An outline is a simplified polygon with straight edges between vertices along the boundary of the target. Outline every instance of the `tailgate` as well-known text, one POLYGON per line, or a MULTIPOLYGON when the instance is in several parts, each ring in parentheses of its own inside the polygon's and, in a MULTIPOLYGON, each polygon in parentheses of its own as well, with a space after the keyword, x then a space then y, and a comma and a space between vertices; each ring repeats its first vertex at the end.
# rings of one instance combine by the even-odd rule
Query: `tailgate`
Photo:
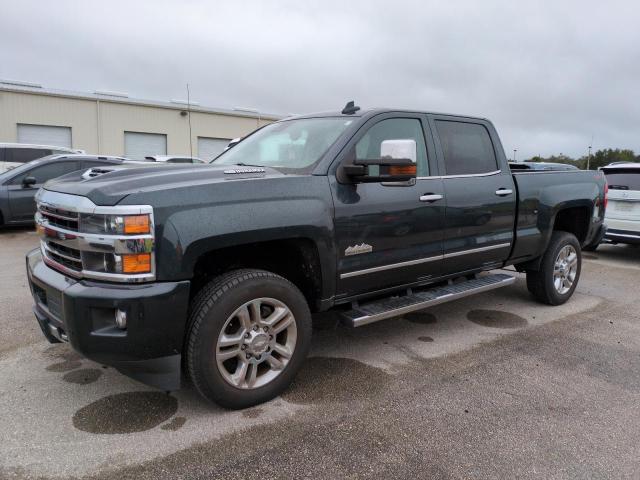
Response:
POLYGON ((604 170, 609 188, 609 200, 606 213, 607 218, 640 221, 640 168, 613 168, 604 170))

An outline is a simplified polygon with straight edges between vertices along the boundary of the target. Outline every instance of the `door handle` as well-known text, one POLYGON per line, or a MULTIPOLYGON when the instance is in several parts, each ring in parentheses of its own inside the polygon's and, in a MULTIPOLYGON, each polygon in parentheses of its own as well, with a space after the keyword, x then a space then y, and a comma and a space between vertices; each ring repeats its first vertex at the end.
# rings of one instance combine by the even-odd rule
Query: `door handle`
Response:
POLYGON ((499 196, 505 196, 510 195, 514 192, 511 189, 501 188, 497 190, 496 190, 495 194, 499 196))
POLYGON ((444 195, 436 194, 427 194, 420 196, 419 199, 422 202, 434 202, 442 199, 444 195))

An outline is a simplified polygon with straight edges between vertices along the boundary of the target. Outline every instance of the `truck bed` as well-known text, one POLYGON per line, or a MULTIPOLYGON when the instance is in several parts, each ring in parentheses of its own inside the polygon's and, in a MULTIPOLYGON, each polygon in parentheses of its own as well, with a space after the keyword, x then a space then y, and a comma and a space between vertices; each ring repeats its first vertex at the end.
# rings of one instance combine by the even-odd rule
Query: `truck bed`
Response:
MULTIPOLYGON (((601 171, 570 170, 564 171, 550 171, 514 170, 512 174, 517 192, 517 210, 514 236, 515 240, 509 263, 516 263, 538 257, 542 254, 550 236, 555 222, 569 222, 584 219, 584 215, 595 220, 602 220, 604 213, 605 177, 601 171), (571 208, 572 215, 564 214, 561 218, 557 218, 556 213, 567 208, 571 208), (594 213, 594 200, 597 209, 594 213)), ((598 233, 597 229, 590 228, 579 239, 583 246, 590 244, 598 233)))

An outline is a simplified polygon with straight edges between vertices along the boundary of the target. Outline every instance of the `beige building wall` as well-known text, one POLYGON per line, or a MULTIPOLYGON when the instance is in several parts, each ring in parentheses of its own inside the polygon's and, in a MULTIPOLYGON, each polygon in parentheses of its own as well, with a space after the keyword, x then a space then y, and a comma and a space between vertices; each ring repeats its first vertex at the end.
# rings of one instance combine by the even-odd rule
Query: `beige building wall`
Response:
MULTIPOLYGON (((180 113, 187 110, 186 105, 159 106, 136 103, 126 103, 126 99, 116 100, 95 97, 85 98, 44 93, 0 90, 0 142, 17 142, 17 124, 27 124, 72 127, 72 148, 84 150, 88 153, 125 155, 125 144, 124 131, 165 134, 167 138, 167 155, 190 154, 189 129, 189 117, 180 113)), ((203 111, 194 106, 195 110, 191 112, 191 124, 193 155, 198 157, 198 137, 230 139, 246 135, 261 126, 273 121, 275 117, 262 118, 257 114, 251 116, 203 111)))
POLYGON ((43 95, 0 91, 0 142, 17 142, 17 124, 28 124, 71 127, 73 148, 86 150, 93 153, 98 151, 97 136, 97 120, 95 102, 86 100, 43 95))

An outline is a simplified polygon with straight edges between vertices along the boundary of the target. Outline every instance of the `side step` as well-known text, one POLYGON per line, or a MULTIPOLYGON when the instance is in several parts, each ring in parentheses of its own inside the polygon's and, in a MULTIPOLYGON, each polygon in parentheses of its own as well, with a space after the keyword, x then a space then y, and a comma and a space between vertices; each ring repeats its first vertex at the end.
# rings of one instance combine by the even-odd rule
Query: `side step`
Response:
POLYGON ((516 278, 506 274, 489 274, 474 279, 415 292, 408 295, 390 297, 362 304, 351 310, 342 313, 343 319, 348 326, 357 327, 378 321, 454 300, 478 293, 503 287, 514 283, 516 278))

